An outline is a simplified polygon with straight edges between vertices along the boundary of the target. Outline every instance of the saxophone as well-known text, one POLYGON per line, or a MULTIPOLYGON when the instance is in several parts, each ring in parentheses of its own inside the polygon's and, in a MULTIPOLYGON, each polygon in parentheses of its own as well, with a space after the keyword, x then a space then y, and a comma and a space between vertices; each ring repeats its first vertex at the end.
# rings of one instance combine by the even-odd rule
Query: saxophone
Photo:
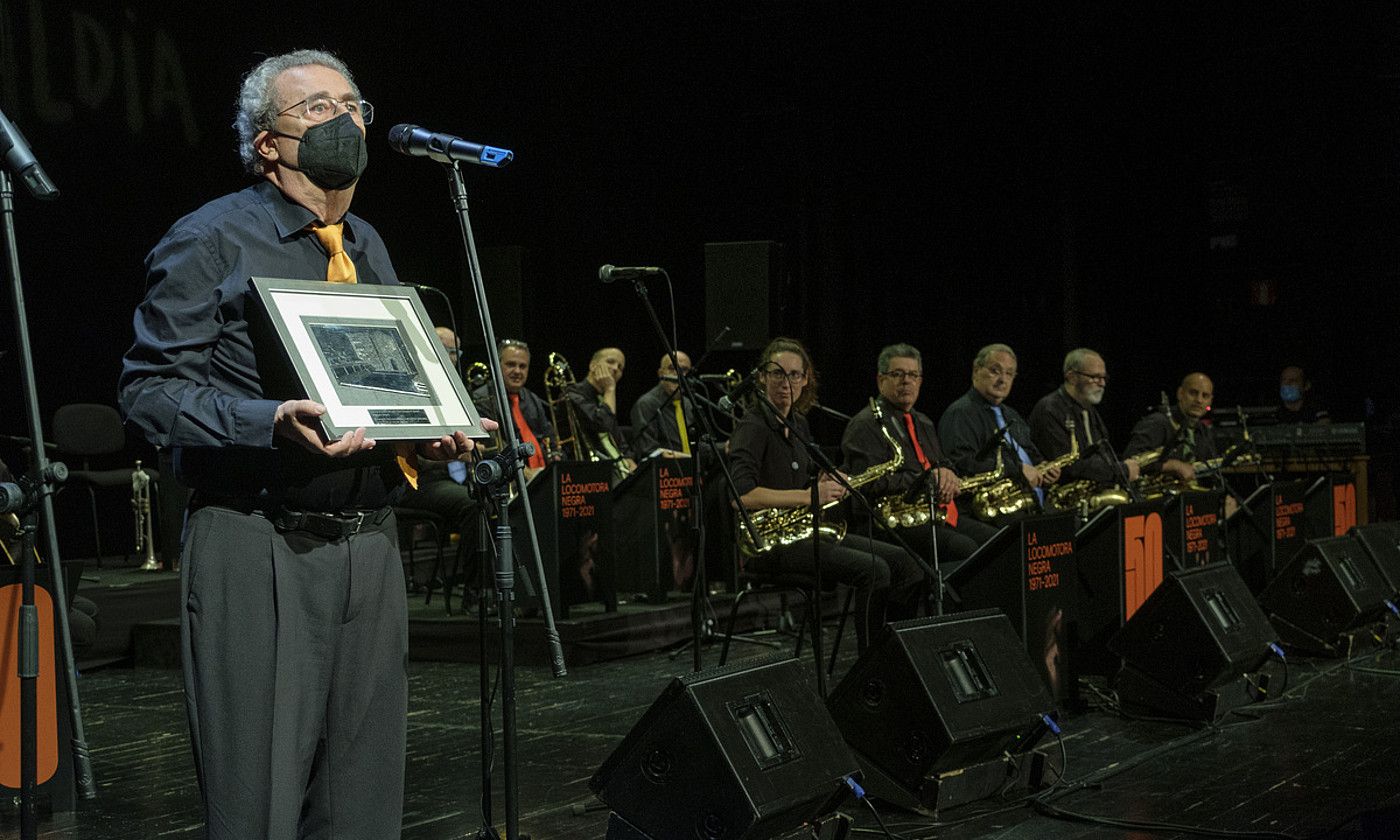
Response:
MULTIPOLYGON (((911 502, 905 501, 903 494, 897 493, 882 497, 875 505, 876 511, 888 528, 924 526, 930 522, 930 501, 927 497, 911 502)), ((1001 478, 1004 470, 1002 447, 997 447, 994 469, 986 472, 969 476, 961 481, 959 493, 975 491, 1001 478)), ((932 520, 940 524, 947 521, 948 514, 946 505, 933 506, 932 520)), ((935 495, 934 489, 930 488, 929 496, 935 495)))
MULTIPOLYGON (((1169 473, 1159 473, 1155 475, 1142 477, 1135 483, 1135 488, 1143 498, 1149 500, 1167 496, 1174 496, 1186 492, 1200 492, 1208 489, 1193 479, 1189 482, 1169 473)), ((1234 454, 1239 446, 1232 446, 1225 454, 1220 457, 1193 462, 1192 466, 1197 478, 1216 474, 1227 461, 1240 465, 1257 463, 1259 459, 1257 452, 1247 452, 1238 456, 1234 454)))
MULTIPOLYGON (((742 527, 738 529, 739 550, 747 557, 752 557, 774 548, 794 544, 812 536, 813 517, 810 504, 791 508, 766 508, 753 511, 750 515, 755 534, 742 527)), ((903 462, 903 449, 893 438, 883 424, 883 412, 873 397, 870 402, 879 430, 894 454, 891 460, 875 465, 847 480, 853 489, 897 471, 903 462)), ((846 531, 846 522, 822 523, 821 533, 838 541, 844 538, 846 531)), ((823 504, 823 509, 835 505, 839 499, 823 504)))
MULTIPOLYGON (((1132 493, 1116 485, 1102 485, 1092 480, 1085 479, 1051 487, 1047 497, 1047 505, 1056 510, 1064 512, 1076 511, 1085 516, 1106 506, 1126 504, 1133 501, 1132 493)), ((1160 447, 1130 456, 1141 468, 1162 458, 1164 449, 1160 447)))
MULTIPOLYGON (((976 493, 973 498, 973 510, 979 518, 990 521, 998 517, 1014 515, 1037 508, 1037 498, 1033 490, 1025 486, 1018 476, 1012 475, 986 487, 976 493)), ((1070 451, 1064 455, 1035 465, 1037 470, 1043 472, 1050 469, 1066 467, 1076 462, 1080 456, 1075 430, 1075 424, 1073 418, 1066 418, 1065 425, 1070 441, 1070 451)))

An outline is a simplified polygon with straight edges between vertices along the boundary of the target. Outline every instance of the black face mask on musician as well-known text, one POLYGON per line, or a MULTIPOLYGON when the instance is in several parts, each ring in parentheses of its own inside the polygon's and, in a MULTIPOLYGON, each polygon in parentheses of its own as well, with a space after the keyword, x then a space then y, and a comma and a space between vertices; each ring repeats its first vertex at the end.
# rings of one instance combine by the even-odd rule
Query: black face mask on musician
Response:
POLYGON ((367 165, 367 148, 363 131, 348 112, 333 119, 310 127, 299 137, 279 132, 273 133, 299 142, 298 165, 294 166, 284 159, 280 163, 292 170, 302 172, 316 186, 329 190, 347 189, 360 177, 367 165))

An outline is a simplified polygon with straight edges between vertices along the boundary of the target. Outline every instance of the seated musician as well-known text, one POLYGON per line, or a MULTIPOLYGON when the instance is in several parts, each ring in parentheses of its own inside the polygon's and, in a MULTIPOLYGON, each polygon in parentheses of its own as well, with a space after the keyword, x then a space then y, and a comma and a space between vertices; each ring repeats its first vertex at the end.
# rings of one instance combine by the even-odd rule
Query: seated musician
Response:
POLYGON ((1008 429, 998 445, 1003 446, 1003 460, 1010 470, 1018 467, 1028 486, 1038 490, 1058 480, 1060 470, 1054 466, 1042 472, 1036 466, 1045 460, 1033 441, 1029 425, 1006 401, 1018 372, 1016 355, 1009 346, 995 342, 980 349, 973 362, 971 389, 947 408, 939 420, 938 431, 946 455, 959 475, 965 476, 983 473, 994 469, 996 449, 988 445, 1001 428, 1008 429))
MULTIPOLYGON (((889 460, 892 453, 880 429, 881 425, 903 448, 903 461, 899 470, 869 484, 863 491, 873 502, 882 497, 900 497, 920 482, 925 469, 935 469, 926 485, 939 503, 948 505, 948 520, 936 528, 939 563, 956 564, 969 558, 976 548, 996 533, 996 529, 971 517, 961 516, 953 500, 959 491, 960 479, 951 468, 933 465, 943 458, 932 419, 915 409, 923 378, 920 351, 909 344, 896 344, 882 349, 877 361, 877 385, 883 418, 878 421, 868 404, 848 424, 841 443, 845 470, 854 474, 889 460)), ((928 525, 900 528, 900 536, 931 560, 932 544, 928 525)), ((869 520, 862 511, 852 511, 851 521, 854 528, 869 520)))
POLYGON ((1280 375, 1279 396, 1280 403, 1275 414, 1278 423, 1307 424, 1331 422, 1329 413, 1313 391, 1312 383, 1301 367, 1291 365, 1283 368, 1280 375))
MULTIPOLYGON (((529 375, 531 356, 529 347, 525 342, 513 339, 504 339, 499 342, 500 376, 509 401, 511 414, 518 441, 535 445, 535 454, 528 459, 525 468, 526 479, 531 479, 543 469, 550 454, 545 450, 554 435, 547 405, 543 399, 525 387, 529 375)), ((494 388, 488 383, 472 392, 473 402, 483 416, 499 421, 502 414, 497 410, 494 388)))
MULTIPOLYGON (((794 338, 772 339, 761 357, 757 384, 773 409, 759 399, 736 425, 730 444, 734 480, 745 509, 798 508, 809 506, 811 465, 809 453, 772 414, 773 410, 787 419, 802 436, 810 431, 804 414, 816 400, 816 375, 806 348, 794 338)), ((922 575, 916 561, 898 547, 853 534, 841 542, 822 537, 819 546, 822 579, 855 587, 855 619, 858 646, 863 649, 886 620, 914 616, 922 575)), ((746 570, 762 573, 812 574, 813 548, 810 537, 790 545, 778 546, 748 560, 746 570)), ((818 478, 819 500, 824 504, 843 498, 847 490, 835 479, 824 474, 818 478)))
MULTIPOLYGON (((658 370, 658 384, 641 396, 633 406, 630 413, 634 454, 639 459, 658 449, 667 457, 693 455, 690 427, 694 413, 694 407, 689 400, 683 400, 677 379, 678 374, 669 354, 662 356, 658 370)), ((685 352, 676 351, 681 368, 679 375, 689 375, 692 361, 685 352)))
POLYGON ((1203 424, 1201 419, 1210 409, 1213 396, 1213 383, 1205 373, 1196 372, 1186 375, 1176 393, 1177 403, 1167 412, 1155 411, 1142 418, 1134 427, 1123 455, 1127 457, 1161 448, 1162 459, 1143 468, 1145 474, 1163 473, 1172 475, 1184 482, 1191 482, 1195 477, 1193 462, 1215 458, 1216 450, 1210 429, 1203 424))
MULTIPOLYGON (((462 540, 474 540, 467 545, 473 545, 478 523, 479 504, 468 471, 468 464, 461 461, 419 461, 417 488, 407 487, 396 506, 434 513, 441 517, 448 531, 460 534, 462 540)), ((437 327, 436 334, 455 364, 458 347, 457 336, 447 327, 437 327)), ((432 568, 414 567, 414 580, 409 582, 416 588, 428 584, 432 568)))
POLYGON ((1064 468, 1062 478, 1066 481, 1089 480, 1107 487, 1137 480, 1141 470, 1134 459, 1117 460, 1112 453, 1107 428, 1097 408, 1103 398, 1108 378, 1105 361, 1099 353, 1085 348, 1078 348, 1067 353, 1063 365, 1064 384, 1038 401, 1030 416, 1031 437, 1041 451, 1052 459, 1070 451, 1070 434, 1065 420, 1073 420, 1073 432, 1082 455, 1078 461, 1064 468))
POLYGON ((564 397, 568 400, 580 427, 572 430, 574 435, 584 440, 588 448, 600 458, 614 461, 621 465, 619 472, 624 474, 635 468, 636 462, 625 454, 628 446, 620 431, 617 416, 616 388, 625 368, 625 356, 619 348, 609 347, 600 349, 592 355, 586 380, 568 385, 564 390, 564 397))

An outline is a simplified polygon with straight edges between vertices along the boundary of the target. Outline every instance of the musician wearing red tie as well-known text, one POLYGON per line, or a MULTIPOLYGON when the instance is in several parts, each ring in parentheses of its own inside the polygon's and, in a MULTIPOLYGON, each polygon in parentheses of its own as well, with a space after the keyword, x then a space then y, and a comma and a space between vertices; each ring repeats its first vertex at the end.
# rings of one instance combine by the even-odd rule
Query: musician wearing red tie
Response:
MULTIPOLYGON (((940 565, 961 563, 997 531, 994 527, 967 516, 960 516, 954 500, 961 488, 960 478, 950 467, 938 465, 943 456, 932 418, 916 409, 923 377, 920 351, 909 344, 897 344, 884 348, 878 358, 876 383, 884 419, 877 421, 869 405, 856 414, 847 427, 842 442, 845 471, 856 473, 889 458, 889 447, 880 432, 879 422, 902 447, 904 456, 900 470, 873 482, 864 492, 873 500, 904 495, 922 481, 948 518, 935 528, 940 565), (931 468, 933 473, 926 478, 922 474, 931 468)), ((927 524, 898 528, 901 536, 927 559, 932 559, 932 536, 927 524)), ((853 511, 851 526, 858 529, 866 517, 853 511)))

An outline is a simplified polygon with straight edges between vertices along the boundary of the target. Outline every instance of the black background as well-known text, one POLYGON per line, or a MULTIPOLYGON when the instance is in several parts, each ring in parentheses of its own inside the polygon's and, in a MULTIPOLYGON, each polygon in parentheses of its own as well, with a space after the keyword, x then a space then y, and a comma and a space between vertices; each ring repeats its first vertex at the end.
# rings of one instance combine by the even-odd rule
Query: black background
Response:
MULTIPOLYGON (((664 265, 675 279, 681 344, 697 358, 705 343, 703 243, 766 238, 784 243, 789 274, 778 329, 808 341, 823 379, 823 402, 853 413, 872 390, 874 359, 881 345, 903 339, 925 350, 923 409, 935 416, 967 387, 971 356, 981 344, 1003 340, 1018 349, 1022 374, 1009 401, 1024 412, 1058 381, 1062 353, 1082 343, 1104 353, 1112 378, 1104 410, 1120 441, 1134 419, 1193 368, 1214 376, 1218 404, 1274 402, 1279 367, 1302 363, 1340 419, 1383 419, 1395 401, 1396 174, 1400 9, 1393 4, 1034 4, 829 2, 502 4, 379 4, 367 9, 291 4, 275 8, 10 0, 0 3, 0 99, 64 194, 54 205, 16 197, 18 232, 43 417, 67 401, 114 402, 121 356, 131 341, 130 313, 143 294, 143 256, 174 220, 213 197, 246 186, 230 126, 239 79, 261 56, 306 46, 329 48, 345 58, 378 115, 369 130, 371 161, 353 208, 383 233, 402 277, 446 288, 468 319, 459 236, 439 165, 394 154, 383 138, 393 124, 407 121, 516 151, 511 167, 467 171, 477 241, 483 249, 519 247, 526 314, 520 330, 535 350, 534 388, 547 351, 561 351, 581 376, 595 347, 616 343, 628 353, 623 410, 651 384, 660 349, 629 287, 597 283, 599 263, 664 265), (1261 284, 1276 298, 1269 306, 1251 302, 1261 284)), ((0 369, 0 431, 24 434, 17 367, 11 341, 0 369)), ((747 354, 707 361, 706 368, 752 365, 747 354)), ((7 296, 0 320, 8 334, 13 317, 7 296)))

